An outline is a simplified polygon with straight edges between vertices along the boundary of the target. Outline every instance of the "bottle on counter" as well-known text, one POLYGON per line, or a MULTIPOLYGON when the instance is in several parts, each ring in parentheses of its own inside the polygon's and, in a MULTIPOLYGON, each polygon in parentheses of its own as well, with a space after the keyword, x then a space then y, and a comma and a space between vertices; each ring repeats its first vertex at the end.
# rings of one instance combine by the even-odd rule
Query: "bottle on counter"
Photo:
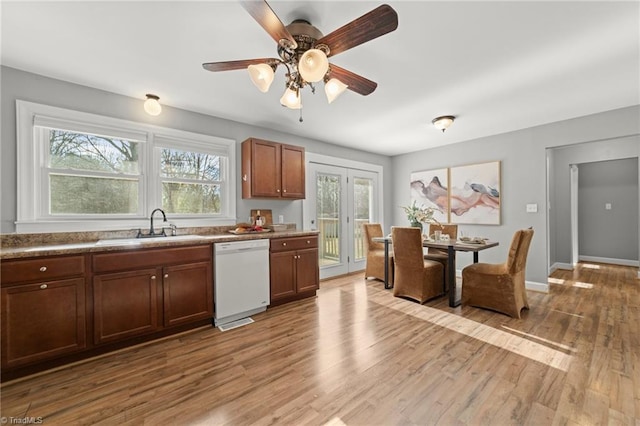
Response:
POLYGON ((263 219, 260 213, 260 210, 258 210, 256 214, 255 223, 256 226, 263 226, 263 219))

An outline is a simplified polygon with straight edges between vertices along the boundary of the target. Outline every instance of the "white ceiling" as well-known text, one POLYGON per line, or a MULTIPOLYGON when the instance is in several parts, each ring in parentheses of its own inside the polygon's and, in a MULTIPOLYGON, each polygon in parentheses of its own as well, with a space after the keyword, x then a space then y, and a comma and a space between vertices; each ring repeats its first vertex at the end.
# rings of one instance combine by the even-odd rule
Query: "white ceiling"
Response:
MULTIPOLYGON (((298 112, 281 107, 278 101, 284 89, 284 70, 279 68, 270 91, 263 95, 252 85, 245 70, 214 73, 203 70, 201 63, 277 56, 275 43, 237 2, 222 1, 60 2, 1 2, 2 65, 142 99, 147 92, 159 95, 163 104, 386 155, 399 154, 619 108, 640 103, 640 5, 637 1, 533 2, 515 1, 482 2, 389 1, 400 17, 398 30, 331 58, 331 62, 377 82, 377 91, 365 97, 349 91, 328 106, 321 83, 315 95, 306 88, 303 93, 304 123, 298 123, 298 112), (430 125, 432 117, 451 114, 459 118, 444 135, 430 125)), ((270 1, 270 5, 286 26, 295 18, 305 18, 326 34, 380 5, 376 2, 270 1)))

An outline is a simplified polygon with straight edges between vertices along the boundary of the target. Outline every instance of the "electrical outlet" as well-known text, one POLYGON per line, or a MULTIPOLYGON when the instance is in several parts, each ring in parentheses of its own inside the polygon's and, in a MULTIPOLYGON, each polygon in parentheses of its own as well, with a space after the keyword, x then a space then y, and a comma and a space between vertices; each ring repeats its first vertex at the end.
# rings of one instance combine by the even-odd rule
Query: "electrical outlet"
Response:
POLYGON ((529 213, 537 213, 538 209, 536 208, 538 207, 537 204, 533 203, 534 204, 527 204, 526 207, 526 212, 529 213))
POLYGON ((605 209, 607 210, 611 210, 612 208, 612 204, 610 203, 606 203, 605 205, 605 209))

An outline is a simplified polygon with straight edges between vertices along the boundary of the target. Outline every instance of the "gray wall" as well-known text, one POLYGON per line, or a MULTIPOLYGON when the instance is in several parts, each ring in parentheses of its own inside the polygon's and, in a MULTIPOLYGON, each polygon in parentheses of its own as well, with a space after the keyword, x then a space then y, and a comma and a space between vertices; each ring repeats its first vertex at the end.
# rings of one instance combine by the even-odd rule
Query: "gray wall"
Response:
MULTIPOLYGON (((548 150, 548 156, 552 158, 554 179, 550 181, 549 189, 550 209, 550 220, 549 225, 551 254, 550 265, 571 265, 571 229, 570 180, 570 167, 573 163, 578 165, 600 161, 609 161, 623 159, 635 159, 636 163, 640 154, 640 136, 630 136, 552 148, 548 150)), ((638 249, 638 234, 636 233, 636 254, 638 249)), ((583 238, 579 231, 579 241, 583 238)), ((636 215, 636 227, 639 217, 636 215)), ((580 181, 580 171, 577 177, 580 181)), ((637 255, 634 260, 639 260, 637 255)), ((637 116, 635 120, 640 120, 637 116)))
MULTIPOLYGON (((283 214, 286 222, 302 226, 302 201, 243 200, 241 196, 240 165, 240 143, 251 136, 305 147, 306 151, 341 158, 352 159, 382 166, 385 178, 383 190, 387 193, 391 192, 390 173, 391 161, 388 157, 346 148, 311 139, 296 136, 219 118, 165 106, 161 115, 153 118, 144 112, 142 106, 143 100, 133 98, 53 79, 7 67, 1 67, 0 106, 1 121, 0 180, 1 188, 0 233, 15 233, 16 207, 16 115, 15 100, 18 99, 133 121, 145 123, 237 140, 237 215, 240 221, 247 220, 251 209, 272 209, 274 217, 283 214)), ((385 206, 385 216, 388 222, 391 212, 391 206, 385 206)), ((217 100, 212 96, 212 103, 217 100)))
MULTIPOLYGON (((483 251, 480 255, 480 260, 492 263, 499 263, 505 260, 513 233, 518 229, 533 226, 535 230, 527 266, 527 280, 546 285, 548 272, 547 238, 547 161, 546 148, 566 146, 589 141, 602 141, 640 134, 640 105, 498 135, 490 136, 456 144, 399 156, 393 158, 393 192, 391 202, 394 207, 392 223, 407 224, 406 216, 398 206, 406 204, 409 199, 410 172, 500 160, 502 164, 502 205, 501 226, 459 225, 465 234, 484 236, 500 241, 500 247, 483 251), (530 202, 538 205, 538 213, 526 213, 525 207, 530 202)), ((471 254, 461 253, 458 257, 457 268, 461 269, 472 262, 471 254)), ((455 131, 455 127, 465 125, 462 116, 448 131, 455 131)), ((640 154, 640 144, 636 135, 635 139, 635 158, 640 154)), ((549 232, 552 233, 551 227, 558 228, 562 226, 549 225, 549 232)))
POLYGON ((637 157, 626 159, 579 164, 578 204, 579 208, 579 254, 583 256, 629 260, 638 260, 638 228, 639 206, 638 161, 637 157), (605 208, 607 203, 611 205, 610 211, 605 208))

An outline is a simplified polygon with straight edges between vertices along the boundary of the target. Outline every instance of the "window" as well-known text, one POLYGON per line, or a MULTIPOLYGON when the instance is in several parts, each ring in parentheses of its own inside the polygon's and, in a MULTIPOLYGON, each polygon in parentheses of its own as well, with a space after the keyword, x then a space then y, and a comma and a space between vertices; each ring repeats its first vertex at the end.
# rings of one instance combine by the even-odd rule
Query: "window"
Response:
POLYGON ((41 138, 46 142, 47 166, 45 172, 48 176, 48 213, 52 216, 77 215, 117 215, 138 213, 140 189, 140 149, 142 144, 138 141, 126 140, 114 137, 73 132, 57 129, 36 128, 36 132, 46 132, 41 138))
POLYGON ((235 141, 170 129, 21 101, 17 101, 18 131, 18 219, 16 226, 18 232, 39 232, 122 229, 148 226, 148 214, 156 207, 161 207, 176 226, 215 226, 235 223, 235 184, 234 175, 235 141))

